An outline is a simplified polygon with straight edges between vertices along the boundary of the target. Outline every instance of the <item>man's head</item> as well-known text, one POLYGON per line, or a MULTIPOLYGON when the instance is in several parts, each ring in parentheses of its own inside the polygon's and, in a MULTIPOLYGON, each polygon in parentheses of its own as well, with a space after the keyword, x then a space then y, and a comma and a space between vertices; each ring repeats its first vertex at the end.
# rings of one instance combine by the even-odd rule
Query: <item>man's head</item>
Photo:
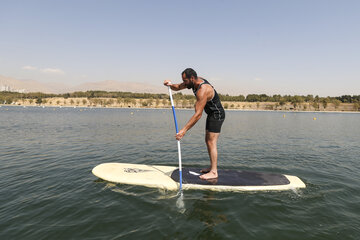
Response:
POLYGON ((186 87, 189 89, 193 88, 194 84, 194 80, 195 82, 197 79, 197 73, 191 68, 187 68, 182 72, 182 76, 183 82, 184 82, 186 87))

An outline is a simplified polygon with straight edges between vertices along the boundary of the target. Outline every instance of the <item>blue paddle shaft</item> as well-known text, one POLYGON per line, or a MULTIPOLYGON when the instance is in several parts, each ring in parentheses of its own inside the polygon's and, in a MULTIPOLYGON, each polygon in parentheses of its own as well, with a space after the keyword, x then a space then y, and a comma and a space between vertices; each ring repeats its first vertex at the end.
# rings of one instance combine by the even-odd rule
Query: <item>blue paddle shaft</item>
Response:
POLYGON ((177 134, 178 132, 178 126, 177 122, 175 109, 173 105, 172 107, 173 115, 175 124, 176 132, 177 134))
MULTIPOLYGON (((182 170, 181 155, 181 151, 180 142, 178 139, 177 144, 178 148, 179 166, 179 175, 180 191, 182 191, 182 170)), ((170 86, 168 86, 169 94, 172 107, 172 109, 175 125, 176 133, 178 133, 178 126, 177 122, 175 109, 170 86)))

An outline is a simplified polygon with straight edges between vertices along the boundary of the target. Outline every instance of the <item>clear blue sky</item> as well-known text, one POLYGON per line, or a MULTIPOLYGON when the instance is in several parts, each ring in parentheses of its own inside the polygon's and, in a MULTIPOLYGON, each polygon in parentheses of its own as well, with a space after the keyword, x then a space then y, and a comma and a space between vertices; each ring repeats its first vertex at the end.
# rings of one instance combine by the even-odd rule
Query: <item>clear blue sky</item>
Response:
POLYGON ((110 80, 144 82, 161 85, 164 79, 170 79, 175 82, 181 81, 180 72, 187 67, 193 67, 199 75, 209 80, 221 93, 240 94, 258 93, 275 94, 311 94, 323 96, 336 96, 346 94, 360 94, 360 1, 305 0, 293 1, 286 0, 210 1, 102 1, 78 0, 66 1, 0 0, 0 75, 22 79, 33 79, 45 82, 59 82, 75 84, 92 81, 110 80))

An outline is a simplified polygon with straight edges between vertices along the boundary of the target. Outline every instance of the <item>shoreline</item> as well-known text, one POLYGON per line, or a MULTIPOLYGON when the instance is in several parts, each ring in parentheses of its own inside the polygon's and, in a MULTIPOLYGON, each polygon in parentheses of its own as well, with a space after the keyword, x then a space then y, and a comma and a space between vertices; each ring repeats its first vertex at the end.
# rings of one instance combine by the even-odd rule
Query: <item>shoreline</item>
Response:
MULTIPOLYGON (((8 104, 22 106, 33 106, 56 107, 76 107, 117 108, 135 108, 164 109, 171 108, 171 104, 169 100, 166 96, 152 96, 151 94, 138 96, 134 95, 129 96, 125 95, 103 96, 94 96, 94 92, 88 96, 84 93, 86 95, 76 96, 72 96, 69 94, 65 96, 45 96, 37 95, 23 96, 3 97, 1 102, 4 106, 8 104)), ((346 103, 351 100, 345 99, 343 103, 337 99, 321 99, 304 101, 306 99, 288 98, 286 102, 282 99, 269 101, 241 101, 234 99, 227 99, 225 95, 221 102, 225 110, 234 111, 273 111, 296 112, 360 112, 360 103, 357 98, 351 103, 346 103)), ((194 109, 196 99, 191 96, 191 98, 174 95, 174 104, 176 109, 194 109)))
MULTIPOLYGON (((33 105, 5 104, 0 104, 0 108, 5 107, 20 107, 25 108, 29 107, 38 108, 70 108, 77 109, 75 108, 88 109, 120 109, 143 110, 171 110, 171 106, 169 107, 130 107, 108 106, 102 107, 104 106, 76 106, 46 105, 37 105, 31 104, 33 105)), ((360 112, 360 111, 340 111, 320 110, 316 111, 308 110, 283 110, 279 109, 279 110, 257 109, 225 109, 225 111, 229 111, 252 112, 269 112, 292 113, 338 113, 355 114, 359 114, 360 112)), ((194 111, 194 108, 187 108, 175 107, 176 110, 189 111, 194 111)))

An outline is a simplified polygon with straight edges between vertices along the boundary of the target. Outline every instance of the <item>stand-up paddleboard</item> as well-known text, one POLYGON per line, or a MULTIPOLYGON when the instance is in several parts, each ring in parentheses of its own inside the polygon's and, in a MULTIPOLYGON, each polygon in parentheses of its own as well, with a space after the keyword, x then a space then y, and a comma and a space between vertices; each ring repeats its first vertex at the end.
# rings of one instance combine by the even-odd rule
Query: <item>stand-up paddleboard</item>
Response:
MULTIPOLYGON (((294 176, 272 173, 235 170, 218 170, 218 178, 210 180, 203 180, 198 177, 203 173, 200 173, 201 168, 183 168, 182 171, 183 176, 182 183, 183 190, 190 189, 199 189, 217 191, 259 191, 286 190, 300 188, 305 188, 306 186, 298 177, 294 176)), ((91 172, 97 177, 110 182, 125 184, 146 186, 147 187, 160 188, 174 191, 179 189, 179 175, 178 168, 170 166, 144 165, 140 164, 115 163, 104 163, 95 167, 91 172)))

